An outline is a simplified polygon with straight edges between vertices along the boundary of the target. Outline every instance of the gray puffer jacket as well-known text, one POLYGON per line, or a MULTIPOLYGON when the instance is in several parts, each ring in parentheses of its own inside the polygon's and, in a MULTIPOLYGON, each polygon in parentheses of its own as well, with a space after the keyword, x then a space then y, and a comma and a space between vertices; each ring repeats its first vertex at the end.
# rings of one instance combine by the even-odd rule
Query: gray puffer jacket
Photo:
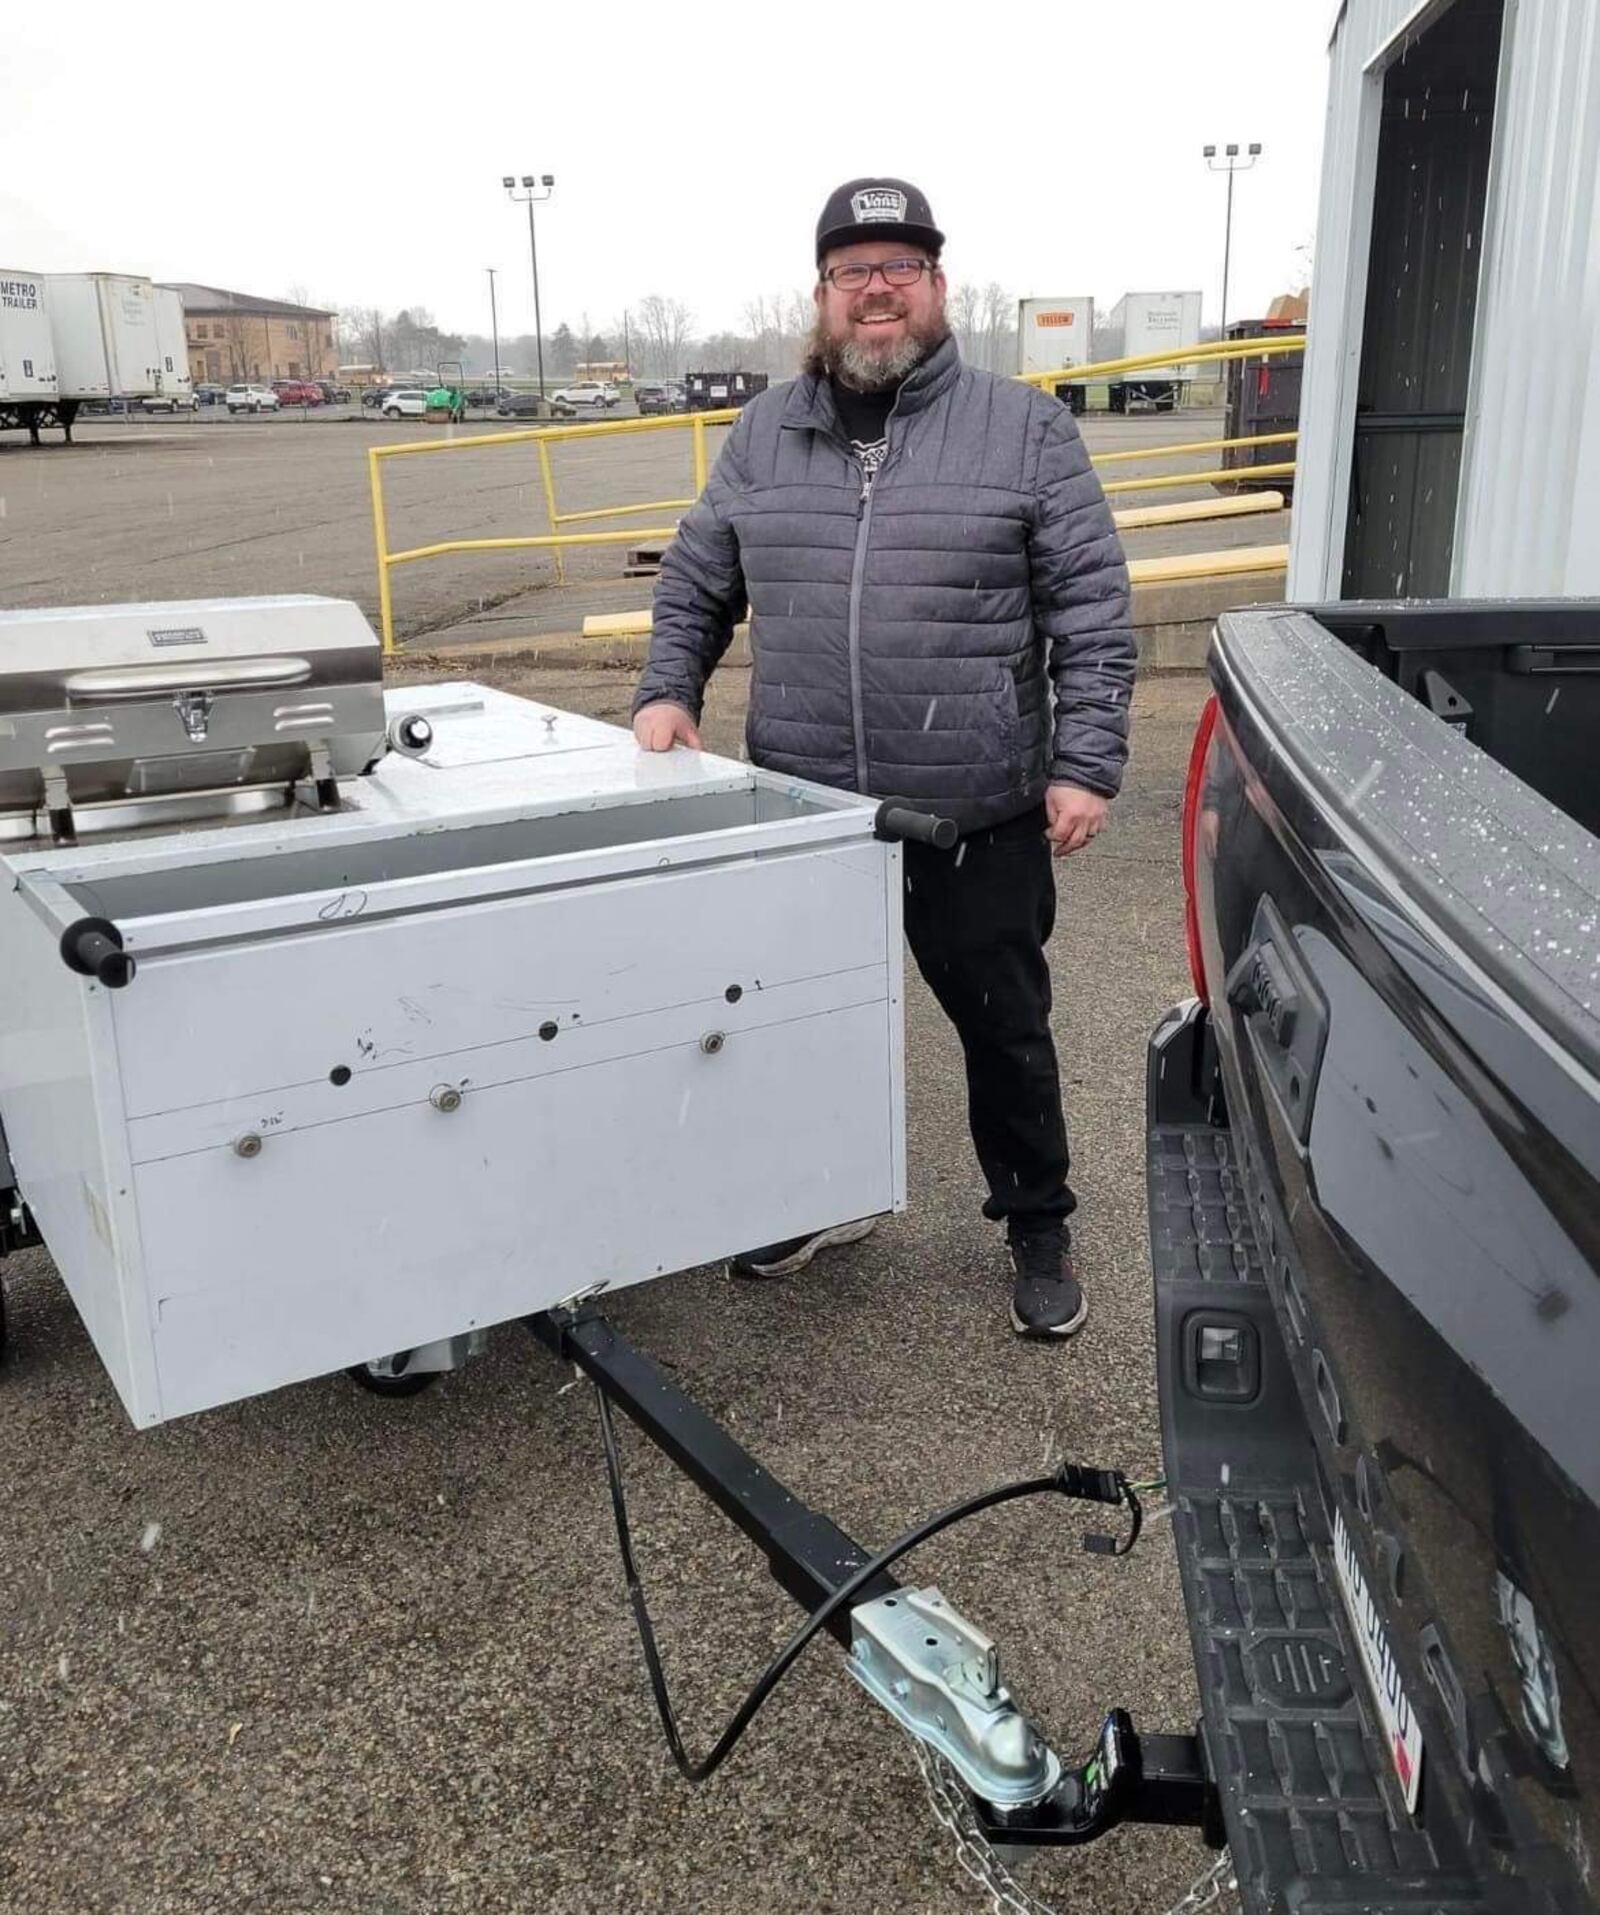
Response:
POLYGON ((1000 822, 1031 807, 1052 780, 1114 796, 1124 768, 1134 659, 1127 571, 1113 521, 1069 410, 1037 389, 964 366, 948 339, 903 383, 888 425, 888 452, 869 490, 843 434, 827 380, 808 375, 754 398, 733 429, 706 487, 666 551, 655 595, 651 646, 634 705, 671 701, 699 718, 705 683, 749 603, 753 660, 747 735, 751 760, 763 767, 949 814, 965 829, 1000 822))

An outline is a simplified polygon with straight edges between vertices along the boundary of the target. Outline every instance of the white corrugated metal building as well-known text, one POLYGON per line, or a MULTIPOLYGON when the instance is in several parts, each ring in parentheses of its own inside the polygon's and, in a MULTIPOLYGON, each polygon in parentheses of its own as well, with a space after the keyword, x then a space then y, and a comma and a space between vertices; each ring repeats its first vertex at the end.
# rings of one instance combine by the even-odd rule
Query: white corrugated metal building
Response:
POLYGON ((1289 579, 1290 598, 1600 594, 1600 0, 1345 0, 1335 19, 1289 579))

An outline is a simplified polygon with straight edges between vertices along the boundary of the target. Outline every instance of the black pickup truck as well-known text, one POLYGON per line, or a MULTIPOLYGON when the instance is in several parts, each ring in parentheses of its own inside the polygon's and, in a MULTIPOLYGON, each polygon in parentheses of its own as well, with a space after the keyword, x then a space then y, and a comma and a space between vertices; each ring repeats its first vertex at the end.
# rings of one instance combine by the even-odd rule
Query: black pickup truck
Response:
POLYGON ((1168 1485, 1210 1751, 1246 1914, 1594 1910, 1600 1891, 1600 697, 1600 602, 1436 602, 1255 609, 1223 617, 1209 659, 1212 689, 1194 745, 1182 829, 1194 998, 1161 1021, 1148 1058, 1149 1198, 1168 1485))

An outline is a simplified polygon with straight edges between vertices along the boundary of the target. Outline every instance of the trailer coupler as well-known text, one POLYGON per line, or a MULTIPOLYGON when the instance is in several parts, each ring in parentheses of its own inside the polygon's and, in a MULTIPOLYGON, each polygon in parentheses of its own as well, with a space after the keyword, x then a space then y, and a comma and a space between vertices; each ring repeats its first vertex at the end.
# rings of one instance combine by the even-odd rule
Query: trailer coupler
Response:
MULTIPOLYGON (((604 1405, 615 1405, 765 1553, 774 1578, 812 1620, 768 1671, 707 1760, 695 1765, 683 1752, 631 1558, 618 1474, 612 1477, 623 1557, 664 1729, 684 1775, 701 1781, 714 1771, 805 1642, 825 1629, 847 1650, 849 1673, 897 1722, 950 1767, 970 1801, 981 1831, 993 1845, 1066 1846, 1091 1842, 1122 1822, 1197 1828, 1212 1847, 1224 1846, 1219 1798, 1202 1735, 1139 1734, 1126 1710, 1112 1709, 1086 1762, 1065 1765, 1001 1681, 998 1646, 932 1587, 905 1588, 888 1572, 888 1561, 968 1512, 946 1511, 876 1557, 795 1496, 596 1311, 546 1311, 526 1320, 534 1336, 593 1383, 604 1405)), ((1101 1554, 1126 1554, 1138 1532, 1138 1501, 1119 1474, 1065 1464, 1055 1473, 973 1499, 978 1508, 1045 1489, 1099 1504, 1128 1503, 1134 1523, 1126 1543, 1091 1535, 1085 1546, 1101 1554)), ((611 1464, 616 1461, 607 1418, 602 1415, 611 1464)))

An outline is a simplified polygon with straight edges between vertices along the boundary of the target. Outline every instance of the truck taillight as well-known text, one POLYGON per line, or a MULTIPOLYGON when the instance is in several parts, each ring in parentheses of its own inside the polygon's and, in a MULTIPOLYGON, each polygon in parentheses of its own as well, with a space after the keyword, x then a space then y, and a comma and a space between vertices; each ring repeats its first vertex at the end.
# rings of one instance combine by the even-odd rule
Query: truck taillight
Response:
POLYGON ((1194 989, 1202 1003, 1210 1004, 1201 948, 1196 890, 1196 837, 1200 823, 1201 799, 1210 747, 1218 716, 1218 700, 1214 693, 1208 697, 1200 717, 1192 745, 1185 790, 1181 832, 1187 951, 1194 989))

